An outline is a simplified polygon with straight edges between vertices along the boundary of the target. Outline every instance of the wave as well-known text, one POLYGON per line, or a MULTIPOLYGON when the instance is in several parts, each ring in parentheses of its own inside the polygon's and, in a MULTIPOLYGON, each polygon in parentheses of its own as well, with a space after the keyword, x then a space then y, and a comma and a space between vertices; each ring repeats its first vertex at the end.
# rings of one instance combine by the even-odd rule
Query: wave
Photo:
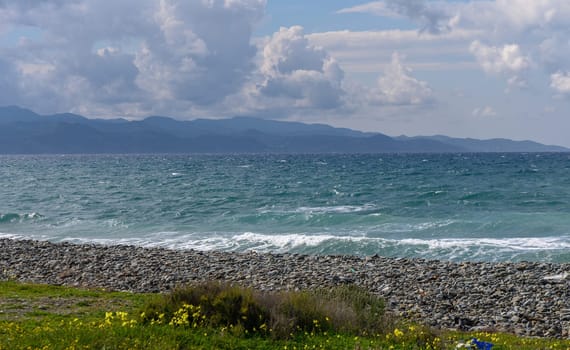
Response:
POLYGON ((220 236, 183 242, 170 242, 173 246, 202 250, 251 251, 282 253, 320 254, 335 255, 358 255, 362 256, 377 254, 390 257, 416 257, 457 261, 519 261, 524 260, 547 261, 565 261, 570 244, 570 236, 558 237, 539 237, 496 239, 488 238, 426 239, 393 239, 363 236, 322 234, 318 235, 292 234, 268 234, 247 232, 229 237, 220 236))
MULTIPOLYGON (((138 237, 108 238, 68 237, 56 240, 80 244, 86 244, 93 243, 107 245, 134 245, 148 247, 157 247, 180 250, 189 249, 208 251, 214 250, 244 252, 252 250, 262 252, 292 252, 301 247, 318 247, 324 243, 341 240, 350 241, 359 241, 357 237, 327 235, 281 234, 265 234, 249 232, 231 235, 211 233, 203 234, 182 234, 178 232, 160 232, 138 237)), ((13 235, 6 238, 17 238, 22 236, 13 235)))
POLYGON ((33 213, 28 213, 22 214, 14 213, 0 214, 0 224, 3 223, 11 223, 22 222, 30 220, 35 220, 44 218, 44 216, 38 213, 32 212, 33 213))
POLYGON ((10 233, 0 232, 0 239, 22 240, 28 240, 49 241, 56 242, 59 240, 54 240, 52 236, 47 235, 43 234, 34 234, 10 233))
POLYGON ((34 239, 34 237, 28 237, 21 235, 16 234, 4 233, 0 232, 0 239, 8 239, 17 240, 30 239, 34 239))
POLYGON ((303 246, 316 247, 328 241, 358 241, 362 239, 358 237, 327 235, 315 235, 293 234, 276 235, 247 232, 239 235, 234 235, 231 240, 239 245, 249 246, 253 244, 259 249, 265 251, 277 250, 278 251, 286 251, 303 246))
POLYGON ((283 209, 273 208, 269 209, 265 208, 258 209, 258 212, 262 214, 272 213, 281 214, 289 214, 293 213, 308 214, 342 214, 351 213, 368 212, 373 211, 378 209, 375 205, 369 204, 362 205, 350 205, 328 206, 304 206, 293 209, 283 209))
POLYGON ((268 249, 286 250, 303 246, 315 247, 327 242, 353 242, 369 244, 379 247, 396 246, 414 246, 426 248, 433 251, 437 250, 453 248, 466 248, 475 247, 489 249, 496 249, 516 251, 561 250, 570 249, 570 236, 556 237, 505 238, 505 239, 482 238, 430 239, 390 239, 374 237, 345 235, 341 236, 337 236, 328 234, 318 235, 290 234, 281 235, 277 234, 263 234, 247 232, 242 234, 232 236, 230 239, 235 242, 242 243, 250 242, 255 244, 263 250, 268 249))
POLYGON ((392 234, 413 233, 417 233, 422 231, 426 231, 444 228, 458 223, 458 221, 449 219, 447 220, 432 221, 413 223, 390 222, 385 223, 371 227, 370 232, 374 235, 376 231, 380 234, 392 234))
POLYGON ((476 247, 486 249, 493 249, 516 251, 533 251, 556 250, 561 250, 570 249, 570 236, 564 236, 562 237, 540 237, 518 238, 506 238, 502 239, 488 238, 483 238, 471 239, 467 238, 459 239, 439 239, 435 240, 415 239, 406 239, 400 240, 401 244, 405 244, 421 246, 425 246, 431 250, 457 248, 461 248, 476 247))
POLYGON ((312 207, 300 207, 295 210, 295 212, 300 213, 317 213, 321 214, 334 213, 351 213, 371 211, 377 208, 373 205, 368 204, 359 206, 348 205, 336 206, 312 207))
MULTIPOLYGON (((49 238, 50 241, 68 242, 80 244, 129 245, 166 248, 180 250, 190 249, 204 251, 212 250, 241 252, 254 251, 265 253, 292 253, 326 255, 351 255, 364 256, 377 254, 388 257, 410 257, 457 261, 520 261, 525 260, 563 262, 568 260, 570 245, 570 236, 554 237, 527 237, 498 239, 492 238, 466 238, 420 239, 411 238, 393 239, 361 235, 357 236, 348 232, 342 235, 293 233, 289 234, 273 234, 249 232, 231 234, 223 233, 200 233, 158 232, 141 236, 116 238, 108 237, 64 237, 59 239, 49 238)), ((44 236, 30 236, 0 233, 0 238, 19 239, 49 239, 44 236)))
POLYGON ((492 200, 499 200, 504 198, 504 194, 498 191, 482 191, 480 192, 468 193, 459 198, 459 200, 464 201, 485 200, 483 201, 492 200))

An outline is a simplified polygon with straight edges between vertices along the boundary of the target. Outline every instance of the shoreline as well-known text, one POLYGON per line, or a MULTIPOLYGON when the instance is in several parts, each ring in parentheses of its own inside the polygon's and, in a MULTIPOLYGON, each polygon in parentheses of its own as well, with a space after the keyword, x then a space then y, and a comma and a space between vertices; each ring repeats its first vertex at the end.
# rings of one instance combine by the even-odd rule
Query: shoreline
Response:
POLYGON ((15 280, 23 282, 96 288, 135 292, 166 292, 179 285, 209 280, 220 280, 264 290, 303 289, 334 286, 340 284, 356 284, 384 298, 388 311, 433 327, 478 331, 502 331, 524 336, 570 338, 570 264, 530 262, 511 263, 469 262, 459 263, 411 258, 401 258, 307 255, 183 250, 117 245, 76 244, 2 238, 0 242, 0 280, 15 280))

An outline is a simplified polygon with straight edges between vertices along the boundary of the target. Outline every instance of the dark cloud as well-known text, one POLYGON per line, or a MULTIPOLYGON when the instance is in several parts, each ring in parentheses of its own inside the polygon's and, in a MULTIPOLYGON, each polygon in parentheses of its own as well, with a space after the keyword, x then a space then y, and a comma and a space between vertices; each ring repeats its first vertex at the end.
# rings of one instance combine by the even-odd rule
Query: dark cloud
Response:
MULTIPOLYGON (((266 0, 0 0, 0 20, 2 26, 22 35, 18 43, 0 48, 0 87, 3 91, 2 104, 20 104, 43 113, 71 111, 97 116, 165 114, 194 116, 194 111, 212 114, 246 113, 262 111, 280 111, 281 116, 302 111, 316 112, 320 110, 330 112, 370 101, 347 90, 343 70, 335 59, 323 49, 311 44, 301 27, 283 28, 265 40, 252 41, 254 27, 265 15, 266 0), (32 36, 21 28, 33 28, 32 36)), ((424 84, 405 74, 394 76, 400 80, 382 84, 382 88, 376 90, 384 104, 419 104, 428 94, 424 84)), ((420 1, 389 1, 393 9, 425 22, 425 31, 436 32, 444 18, 420 1)))
POLYGON ((144 40, 144 48, 137 53, 135 63, 140 72, 137 81, 140 87, 154 94, 174 99, 190 100, 201 106, 219 102, 228 95, 238 91, 254 68, 253 59, 256 53, 256 48, 250 42, 254 23, 261 19, 263 12, 263 3, 257 2, 258 8, 251 7, 239 2, 227 4, 221 0, 208 3, 199 1, 189 1, 170 2, 162 1, 154 18, 160 30, 144 40))
POLYGON ((450 19, 450 16, 439 8, 431 5, 425 0, 386 0, 385 2, 387 7, 393 11, 401 15, 406 16, 416 21, 420 26, 422 32, 428 32, 432 34, 437 34, 450 29, 447 23, 450 19))
POLYGON ((15 47, 3 48, 1 54, 9 59, 3 64, 17 77, 6 88, 24 99, 33 96, 38 109, 45 110, 45 99, 50 98, 52 103, 59 102, 55 109, 64 110, 71 106, 80 109, 106 104, 111 111, 114 104, 120 105, 151 100, 158 104, 168 101, 173 105, 181 101, 199 105, 208 105, 221 102, 226 96, 239 92, 255 68, 253 60, 257 49, 250 41, 254 25, 264 16, 265 0, 235 1, 130 0, 114 1, 88 0, 0 1, 0 15, 5 25, 16 29, 23 26, 36 28, 39 34, 37 38, 25 38, 15 47))

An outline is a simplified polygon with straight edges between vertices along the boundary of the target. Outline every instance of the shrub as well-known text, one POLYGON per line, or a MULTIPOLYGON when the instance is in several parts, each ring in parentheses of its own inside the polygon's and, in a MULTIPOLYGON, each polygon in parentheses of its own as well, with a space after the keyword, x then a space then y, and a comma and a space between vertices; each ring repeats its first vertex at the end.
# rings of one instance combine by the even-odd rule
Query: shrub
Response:
POLYGON ((178 314, 182 313, 190 307, 199 308, 202 325, 213 327, 237 327, 249 333, 258 330, 260 326, 266 322, 268 315, 264 308, 256 301, 252 290, 215 282, 211 282, 188 287, 178 288, 172 292, 145 305, 142 312, 143 322, 168 323, 178 314))
POLYGON ((281 338, 285 338, 296 332, 305 332, 312 333, 330 330, 329 317, 325 314, 320 301, 313 293, 307 292, 281 292, 281 293, 266 295, 263 302, 270 311, 270 326, 274 337, 281 338))
POLYGON ((374 334, 384 334, 392 329, 389 320, 385 315, 383 300, 359 287, 351 286, 343 286, 330 289, 296 292, 257 292, 247 288, 225 284, 212 282, 176 289, 171 293, 156 299, 146 305, 143 310, 143 322, 171 324, 172 319, 177 318, 175 324, 191 324, 193 320, 181 322, 179 317, 188 314, 188 310, 199 310, 200 324, 215 328, 224 327, 246 334, 270 333, 273 338, 287 338, 299 332, 309 333, 340 332, 357 335, 374 334))
POLYGON ((392 326, 389 318, 385 313, 385 305, 382 299, 359 287, 352 285, 348 285, 322 291, 319 293, 326 301, 323 306, 326 313, 330 316, 336 330, 354 333, 369 334, 381 333, 392 326))

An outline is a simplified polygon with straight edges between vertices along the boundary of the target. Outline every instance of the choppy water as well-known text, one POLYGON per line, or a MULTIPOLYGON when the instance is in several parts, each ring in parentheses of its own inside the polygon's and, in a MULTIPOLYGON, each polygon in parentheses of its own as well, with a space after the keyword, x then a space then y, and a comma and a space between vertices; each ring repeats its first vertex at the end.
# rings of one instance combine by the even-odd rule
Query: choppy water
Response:
POLYGON ((0 237, 31 238, 55 241, 90 242, 168 247, 179 249, 290 252, 314 254, 337 254, 398 256, 461 260, 511 261, 528 260, 570 262, 570 154, 455 154, 451 155, 257 155, 197 156, 193 155, 143 156, 0 156, 0 237))

